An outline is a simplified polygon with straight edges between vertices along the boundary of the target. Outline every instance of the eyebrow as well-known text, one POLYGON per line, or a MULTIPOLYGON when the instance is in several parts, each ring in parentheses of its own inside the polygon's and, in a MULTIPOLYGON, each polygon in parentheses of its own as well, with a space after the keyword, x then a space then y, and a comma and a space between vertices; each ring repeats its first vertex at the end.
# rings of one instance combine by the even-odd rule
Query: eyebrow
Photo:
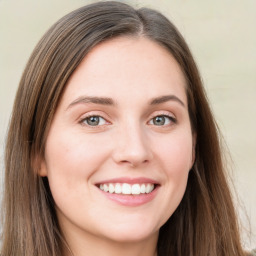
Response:
MULTIPOLYGON (((87 96, 81 96, 72 102, 67 108, 68 109, 73 106, 79 104, 83 104, 90 103, 104 105, 112 106, 116 105, 116 104, 112 98, 106 97, 87 96)), ((166 95, 155 98, 153 98, 149 103, 149 105, 156 105, 164 103, 170 101, 174 101, 178 102, 181 106, 185 107, 185 106, 184 102, 174 95, 166 95)))
POLYGON ((166 95, 162 96, 155 98, 150 101, 150 105, 156 105, 164 103, 170 101, 175 101, 177 102, 184 107, 185 107, 185 103, 180 99, 177 96, 173 95, 166 95))
POLYGON ((111 105, 109 106, 115 105, 113 99, 106 97, 98 97, 92 96, 94 97, 86 96, 82 96, 73 101, 67 108, 68 109, 73 106, 79 104, 83 104, 90 103, 104 105, 111 105))

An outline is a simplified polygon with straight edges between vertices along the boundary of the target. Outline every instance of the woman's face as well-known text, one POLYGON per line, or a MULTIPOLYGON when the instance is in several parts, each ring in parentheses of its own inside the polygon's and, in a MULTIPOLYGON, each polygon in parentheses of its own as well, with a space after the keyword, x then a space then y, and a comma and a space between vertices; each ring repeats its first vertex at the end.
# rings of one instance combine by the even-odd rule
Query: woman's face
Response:
POLYGON ((193 138, 188 111, 184 77, 177 63, 167 50, 148 39, 142 38, 118 38, 103 43, 95 47, 84 59, 75 71, 69 81, 59 105, 46 140, 45 157, 41 164, 40 175, 48 177, 50 188, 55 201, 57 214, 61 228, 66 235, 72 237, 78 236, 103 238, 118 241, 138 241, 158 236, 159 229, 173 213, 179 204, 185 192, 189 170, 194 162, 193 138))

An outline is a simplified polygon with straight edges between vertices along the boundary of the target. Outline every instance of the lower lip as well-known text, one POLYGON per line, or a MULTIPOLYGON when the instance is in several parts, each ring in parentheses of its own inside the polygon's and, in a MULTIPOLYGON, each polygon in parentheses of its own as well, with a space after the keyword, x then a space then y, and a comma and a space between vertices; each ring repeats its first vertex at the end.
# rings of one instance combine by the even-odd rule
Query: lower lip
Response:
POLYGON ((128 206, 139 206, 147 203, 153 200, 156 195, 159 188, 159 186, 157 186, 153 191, 147 194, 133 195, 127 195, 111 193, 105 192, 101 190, 99 191, 101 192, 109 199, 121 205, 128 206))

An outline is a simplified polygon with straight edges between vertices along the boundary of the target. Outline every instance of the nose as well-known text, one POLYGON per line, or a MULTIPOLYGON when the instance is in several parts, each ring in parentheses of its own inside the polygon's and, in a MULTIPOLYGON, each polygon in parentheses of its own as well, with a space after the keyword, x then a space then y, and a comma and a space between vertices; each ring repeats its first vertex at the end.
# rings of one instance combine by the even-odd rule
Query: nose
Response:
POLYGON ((137 125, 133 124, 120 129, 116 134, 117 135, 113 138, 115 141, 115 146, 113 154, 113 160, 118 164, 127 165, 131 167, 136 167, 142 164, 147 163, 151 161, 153 156, 146 133, 143 129, 139 124, 137 125))

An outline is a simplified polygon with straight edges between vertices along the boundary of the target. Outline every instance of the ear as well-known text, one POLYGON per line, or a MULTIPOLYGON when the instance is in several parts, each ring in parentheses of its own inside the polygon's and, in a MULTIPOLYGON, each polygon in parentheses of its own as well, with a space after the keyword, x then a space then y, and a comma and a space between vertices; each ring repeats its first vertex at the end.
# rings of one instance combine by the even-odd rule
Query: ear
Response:
POLYGON ((194 133, 192 135, 192 155, 191 168, 192 168, 195 162, 196 156, 196 147, 197 135, 198 134, 194 133))
POLYGON ((33 157, 32 163, 32 167, 35 173, 38 175, 42 177, 46 177, 47 175, 47 168, 46 164, 45 159, 38 155, 34 156, 36 157, 33 157))
POLYGON ((38 171, 38 175, 42 177, 46 177, 48 173, 47 174, 47 169, 45 160, 42 160, 40 166, 40 167, 38 171))

